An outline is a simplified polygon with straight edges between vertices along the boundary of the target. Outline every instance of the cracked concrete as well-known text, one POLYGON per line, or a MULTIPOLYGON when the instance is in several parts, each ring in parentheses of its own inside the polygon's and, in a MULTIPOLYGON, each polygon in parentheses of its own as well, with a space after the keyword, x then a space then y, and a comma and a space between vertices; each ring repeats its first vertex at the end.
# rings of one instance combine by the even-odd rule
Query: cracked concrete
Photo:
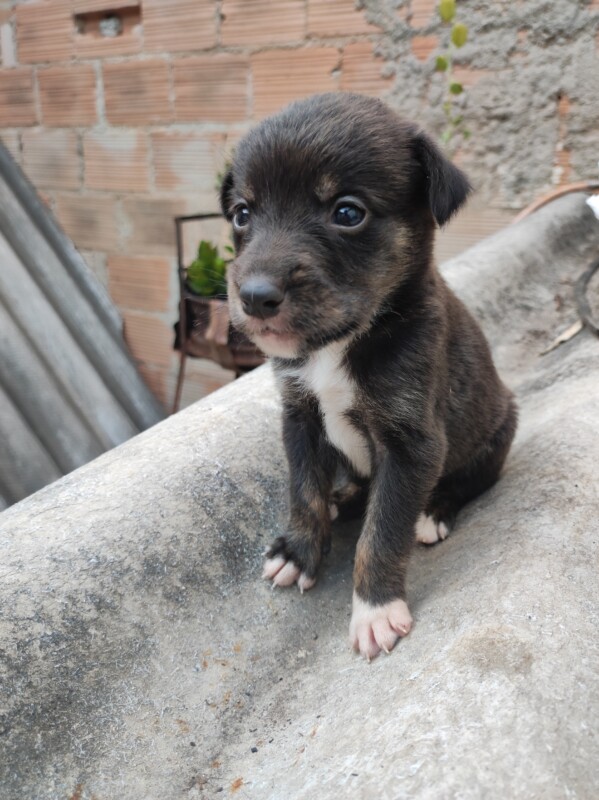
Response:
POLYGON ((236 797, 263 800, 298 798, 528 798, 591 798, 599 795, 599 606, 596 592, 599 543, 597 464, 599 449, 599 340, 587 331, 543 357, 538 354, 575 319, 572 283, 599 251, 599 225, 579 194, 561 199, 445 265, 447 278, 482 321, 504 378, 516 390, 521 410, 520 428, 501 483, 466 509, 446 543, 416 551, 409 576, 409 599, 416 627, 392 654, 368 664, 349 651, 346 641, 350 612, 352 558, 358 528, 340 524, 317 586, 303 597, 296 590, 272 591, 260 578, 263 548, 285 523, 286 469, 279 431, 279 403, 268 366, 261 368, 0 514, 0 783, 2 800, 121 800, 236 797))

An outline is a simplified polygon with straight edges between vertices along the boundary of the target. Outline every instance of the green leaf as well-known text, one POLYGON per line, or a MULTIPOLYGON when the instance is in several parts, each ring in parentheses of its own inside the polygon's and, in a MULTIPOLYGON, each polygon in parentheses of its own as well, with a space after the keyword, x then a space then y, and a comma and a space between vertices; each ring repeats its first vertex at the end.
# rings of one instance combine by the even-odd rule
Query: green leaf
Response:
POLYGON ((468 30, 467 26, 462 23, 456 23, 453 27, 451 33, 451 40, 454 45, 459 48, 460 48, 466 44, 468 37, 468 30))
POLYGON ((438 11, 440 15, 442 20, 447 23, 452 21, 455 15, 456 11, 456 5, 455 0, 440 0, 438 11))
POLYGON ((460 95, 463 91, 463 87, 461 83, 456 82, 452 82, 449 87, 449 90, 451 94, 456 95, 460 95))
POLYGON ((198 258, 199 260, 208 264, 213 260, 217 252, 215 247, 209 242, 205 240, 202 240, 199 245, 198 250, 198 258))
POLYGON ((448 68, 449 64, 447 58, 443 56, 437 56, 436 61, 435 67, 436 71, 445 72, 448 68))
POLYGON ((212 296, 220 294, 226 294, 226 261, 218 255, 218 248, 209 242, 204 240, 198 245, 198 256, 187 269, 187 284, 192 291, 202 296, 212 296))

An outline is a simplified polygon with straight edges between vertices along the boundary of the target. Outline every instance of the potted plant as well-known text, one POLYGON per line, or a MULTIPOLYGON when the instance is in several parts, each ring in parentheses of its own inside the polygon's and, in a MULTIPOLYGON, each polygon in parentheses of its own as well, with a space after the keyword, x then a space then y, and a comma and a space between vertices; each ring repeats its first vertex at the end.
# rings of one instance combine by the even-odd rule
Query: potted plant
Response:
MULTIPOLYGON (((227 259, 220 254, 216 245, 204 239, 199 244, 196 257, 187 267, 183 263, 182 232, 181 228, 184 222, 219 215, 195 215, 176 218, 178 262, 180 286, 180 317, 175 326, 176 333, 174 347, 181 352, 181 360, 174 405, 174 411, 179 405, 186 356, 211 359, 223 367, 234 371, 237 377, 264 362, 265 356, 244 336, 230 324, 227 296, 226 275, 227 259)), ((227 255, 232 256, 233 248, 225 247, 227 255)))

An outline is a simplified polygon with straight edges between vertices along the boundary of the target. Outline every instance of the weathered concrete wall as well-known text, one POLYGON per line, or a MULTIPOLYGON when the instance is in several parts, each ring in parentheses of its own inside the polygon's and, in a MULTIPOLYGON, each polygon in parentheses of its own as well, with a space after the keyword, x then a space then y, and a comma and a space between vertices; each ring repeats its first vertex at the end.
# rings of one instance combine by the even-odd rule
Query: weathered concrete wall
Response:
POLYGON ((268 367, 255 372, 107 454, 0 515, 0 795, 3 800, 115 800, 239 797, 266 800, 297 798, 423 798, 589 799, 599 796, 598 551, 599 341, 587 332, 543 357, 538 353, 573 320, 572 281, 599 251, 599 225, 579 195, 563 199, 447 265, 447 276, 483 322, 503 374, 517 392, 522 413, 519 431, 502 482, 462 513, 458 527, 444 544, 415 553, 408 588, 416 626, 392 654, 369 664, 350 653, 346 641, 350 612, 352 559, 357 527, 339 527, 318 585, 303 597, 296 591, 273 592, 259 579, 263 548, 284 524, 287 477, 279 430, 279 404, 268 367))
MULTIPOLYGON (((467 89, 458 102, 471 135, 469 141, 457 141, 458 156, 479 189, 479 202, 516 207, 529 202, 554 182, 597 179, 599 151, 599 3, 586 0, 525 0, 521 2, 475 0, 457 3, 457 18, 469 27, 469 42, 456 53, 456 75, 467 89)), ((389 101, 409 118, 418 119, 431 130, 441 133, 445 124, 443 112, 444 76, 434 71, 435 55, 446 47, 450 29, 442 24, 433 3, 390 0, 363 0, 367 18, 383 30, 378 49, 395 77, 389 101)))

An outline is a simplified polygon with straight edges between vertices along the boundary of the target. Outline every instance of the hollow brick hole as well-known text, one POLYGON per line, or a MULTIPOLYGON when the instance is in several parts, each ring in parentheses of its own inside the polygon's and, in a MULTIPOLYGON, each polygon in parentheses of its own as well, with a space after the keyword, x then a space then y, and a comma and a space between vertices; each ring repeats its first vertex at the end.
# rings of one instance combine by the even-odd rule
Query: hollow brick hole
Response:
POLYGON ((141 22, 141 7, 139 3, 128 3, 121 5, 117 5, 113 8, 74 14, 73 16, 75 27, 78 35, 86 39, 115 39, 125 34, 131 33, 141 22))

